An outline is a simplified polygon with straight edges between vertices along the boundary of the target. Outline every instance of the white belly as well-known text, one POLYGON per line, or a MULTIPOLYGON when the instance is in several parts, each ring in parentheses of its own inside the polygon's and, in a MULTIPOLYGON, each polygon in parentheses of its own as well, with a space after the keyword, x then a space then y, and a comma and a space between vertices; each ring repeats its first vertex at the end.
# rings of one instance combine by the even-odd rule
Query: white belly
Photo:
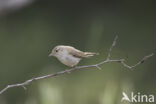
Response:
POLYGON ((68 54, 64 54, 64 55, 61 56, 63 57, 58 58, 62 63, 68 66, 72 67, 78 64, 81 59, 79 58, 77 58, 68 54))

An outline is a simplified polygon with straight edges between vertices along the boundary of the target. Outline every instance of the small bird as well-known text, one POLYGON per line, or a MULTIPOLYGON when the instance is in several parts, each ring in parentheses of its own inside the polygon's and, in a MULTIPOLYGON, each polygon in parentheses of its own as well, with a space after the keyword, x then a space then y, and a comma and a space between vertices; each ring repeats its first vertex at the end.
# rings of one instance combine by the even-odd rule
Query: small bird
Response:
POLYGON ((83 52, 71 46, 59 45, 53 48, 51 54, 50 52, 49 56, 53 56, 57 58, 60 62, 70 67, 74 67, 75 66, 79 63, 82 58, 85 58, 90 57, 96 55, 98 55, 98 53, 88 52, 83 52))

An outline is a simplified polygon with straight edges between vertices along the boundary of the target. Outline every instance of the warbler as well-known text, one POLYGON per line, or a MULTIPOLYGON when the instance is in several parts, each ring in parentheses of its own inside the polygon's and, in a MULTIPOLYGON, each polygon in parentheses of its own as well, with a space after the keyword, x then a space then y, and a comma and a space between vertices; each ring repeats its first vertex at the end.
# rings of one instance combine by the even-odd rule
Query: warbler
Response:
POLYGON ((57 58, 60 62, 70 67, 74 67, 75 66, 79 63, 82 58, 86 58, 96 55, 98 55, 98 53, 90 52, 84 52, 77 49, 71 46, 59 45, 55 47, 54 47, 49 55, 49 56, 53 56, 57 58))

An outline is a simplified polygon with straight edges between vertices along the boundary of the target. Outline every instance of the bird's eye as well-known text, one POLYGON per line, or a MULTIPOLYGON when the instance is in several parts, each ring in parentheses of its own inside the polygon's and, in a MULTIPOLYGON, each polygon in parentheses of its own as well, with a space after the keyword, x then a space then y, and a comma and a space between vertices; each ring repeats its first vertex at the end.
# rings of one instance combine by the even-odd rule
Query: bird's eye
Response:
POLYGON ((58 50, 55 50, 55 52, 58 52, 58 50))

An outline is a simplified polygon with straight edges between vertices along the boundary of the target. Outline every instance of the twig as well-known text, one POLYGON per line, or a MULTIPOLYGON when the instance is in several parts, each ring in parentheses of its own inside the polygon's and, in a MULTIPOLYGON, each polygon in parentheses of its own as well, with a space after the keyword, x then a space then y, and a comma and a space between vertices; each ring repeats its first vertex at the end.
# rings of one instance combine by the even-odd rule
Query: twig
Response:
POLYGON ((23 87, 26 91, 26 85, 27 85, 35 81, 47 78, 56 76, 61 75, 67 73, 69 73, 75 70, 77 70, 89 68, 94 67, 98 69, 101 69, 100 65, 101 66, 103 64, 113 62, 121 63, 123 66, 129 69, 131 69, 139 65, 140 64, 141 64, 146 60, 154 55, 154 53, 148 55, 143 57, 139 62, 131 66, 130 66, 125 63, 125 59, 110 59, 112 50, 113 48, 116 44, 116 43, 118 36, 116 36, 109 50, 106 60, 103 61, 99 63, 91 65, 79 66, 77 66, 73 68, 67 69, 63 71, 58 72, 46 75, 34 78, 24 81, 26 82, 14 84, 8 85, 0 91, 0 94, 4 93, 6 91, 11 88, 16 87, 23 87))
POLYGON ((110 47, 107 57, 106 61, 107 60, 111 59, 110 58, 113 47, 116 45, 116 40, 117 42, 118 35, 115 36, 117 37, 115 37, 111 47, 110 47))

